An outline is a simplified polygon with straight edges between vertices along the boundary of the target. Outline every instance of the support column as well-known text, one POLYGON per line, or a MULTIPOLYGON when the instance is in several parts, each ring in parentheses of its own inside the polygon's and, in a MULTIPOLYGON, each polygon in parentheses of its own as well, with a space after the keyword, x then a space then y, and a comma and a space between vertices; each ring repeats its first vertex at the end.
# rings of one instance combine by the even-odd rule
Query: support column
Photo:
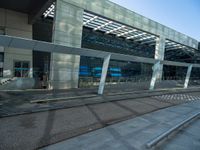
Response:
POLYGON ((153 72, 152 77, 150 84, 150 88, 148 89, 153 90, 155 87, 156 79, 157 79, 160 72, 160 64, 161 66, 160 61, 157 62, 157 64, 156 62, 152 68, 153 72))
MULTIPOLYGON (((53 43, 71 47, 75 47, 80 48, 81 46, 82 37, 83 19, 83 9, 74 5, 69 4, 67 0, 57 0, 56 3, 53 32, 53 43)), ((51 66, 50 73, 51 87, 49 88, 56 89, 61 89, 76 88, 78 87, 79 71, 80 56, 74 55, 62 54, 56 53, 52 53, 51 56, 51 66)))
POLYGON ((188 67, 187 74, 185 80, 184 87, 185 89, 189 87, 188 86, 190 78, 193 65, 191 65, 188 67))
POLYGON ((104 58, 104 60, 102 70, 100 82, 98 92, 98 94, 102 95, 104 90, 106 79, 108 69, 110 60, 111 54, 110 54, 104 58))
MULTIPOLYGON (((157 60, 162 60, 160 61, 164 60, 165 48, 165 37, 160 36, 160 37, 156 39, 155 54, 154 58, 157 60)), ((160 81, 162 80, 163 70, 163 64, 160 64, 159 70, 158 73, 157 80, 161 80, 160 81)))

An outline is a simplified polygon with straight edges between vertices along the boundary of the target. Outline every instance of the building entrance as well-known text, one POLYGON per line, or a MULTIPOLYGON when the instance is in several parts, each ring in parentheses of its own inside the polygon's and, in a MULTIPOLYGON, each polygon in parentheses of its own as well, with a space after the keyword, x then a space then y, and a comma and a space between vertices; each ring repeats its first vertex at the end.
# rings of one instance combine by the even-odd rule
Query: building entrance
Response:
POLYGON ((51 57, 50 53, 46 52, 33 51, 33 78, 34 76, 36 83, 35 81, 36 85, 35 83, 35 88, 48 88, 50 67, 50 57, 51 57))

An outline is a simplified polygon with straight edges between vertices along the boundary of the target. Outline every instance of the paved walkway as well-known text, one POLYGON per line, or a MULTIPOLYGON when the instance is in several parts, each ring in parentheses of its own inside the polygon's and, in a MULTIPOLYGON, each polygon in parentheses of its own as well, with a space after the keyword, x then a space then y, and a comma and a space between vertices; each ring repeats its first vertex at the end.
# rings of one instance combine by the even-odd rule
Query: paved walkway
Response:
MULTIPOLYGON (((195 101, 197 102, 192 102, 185 104, 175 106, 160 110, 138 117, 109 126, 86 134, 52 145, 47 147, 41 149, 43 150, 141 150, 145 150, 146 148, 145 144, 165 131, 169 129, 186 118, 200 111, 200 101, 195 101)), ((184 149, 199 150, 200 146, 199 122, 198 121, 194 127, 188 131, 191 134, 185 134, 180 138, 174 140, 173 144, 171 141, 170 146, 165 145, 163 149, 170 150, 182 150, 184 149)))
MULTIPOLYGON (((158 97, 158 96, 139 98, 135 98, 135 94, 127 94, 125 95, 114 95, 115 101, 94 104, 94 103, 78 106, 69 108, 65 108, 61 109, 28 114, 20 115, 9 117, 0 118, 0 149, 11 150, 25 150, 29 149, 30 150, 35 149, 64 140, 98 129, 129 119, 158 110, 179 104, 189 102, 192 100, 188 99, 181 99, 182 95, 175 94, 172 96, 173 100, 169 99, 166 95, 166 99, 162 96, 158 97)), ((200 95, 200 93, 196 92, 187 94, 194 97, 193 101, 196 101, 195 97, 200 95)), ((90 102, 96 100, 94 99, 90 99, 90 102)), ((78 105, 79 101, 75 101, 78 105)), ((87 98, 87 102, 89 101, 87 98)), ((82 102, 85 100, 80 101, 82 102)))
POLYGON ((115 102, 110 102, 97 104, 87 105, 82 106, 43 112, 9 117, 0 118, 0 149, 11 150, 25 150, 29 149, 30 150, 57 142, 94 130, 113 124, 117 122, 136 117, 137 116, 164 108, 175 105, 170 103, 162 102, 154 98, 150 97, 146 98, 127 100, 123 100, 115 102))
MULTIPOLYGON (((37 92, 15 92, 1 93, 1 97, 4 93, 2 100, 3 104, 0 107, 1 114, 10 114, 14 116, 8 117, 4 116, 0 117, 0 149, 11 150, 30 150, 35 149, 64 140, 98 129, 129 119, 158 110, 172 106, 188 102, 197 100, 200 95, 198 88, 195 93, 188 90, 184 93, 186 91, 179 91, 173 90, 169 91, 139 92, 129 92, 124 94, 108 93, 103 96, 98 96, 89 98, 72 100, 66 100, 59 102, 36 104, 29 104, 32 97, 37 96, 37 92), (20 111, 24 112, 29 114, 18 115, 14 115, 20 111), (40 111, 36 113, 30 113, 34 111, 40 111), (178 94, 172 94, 174 93, 180 93, 178 94), (6 104, 5 101, 9 101, 6 104)), ((87 91, 81 90, 72 90, 68 93, 65 91, 59 91, 54 93, 46 91, 42 92, 38 92, 39 98, 43 94, 52 96, 53 93, 61 97, 62 94, 75 95, 83 95, 87 93, 87 91)))
MULTIPOLYGON (((141 98, 153 96, 158 96, 154 99, 163 100, 167 100, 166 102, 170 101, 171 104, 174 99, 181 97, 180 95, 176 96, 170 95, 176 93, 184 93, 185 97, 181 96, 187 99, 194 99, 195 94, 197 100, 200 95, 195 93, 199 92, 199 88, 187 89, 175 89, 148 91, 150 90, 142 91, 134 91, 134 89, 124 88, 111 88, 105 91, 104 96, 96 95, 97 88, 92 88, 90 89, 76 89, 66 90, 44 91, 20 91, 4 92, 0 92, 0 117, 12 116, 18 114, 23 114, 37 112, 60 109, 75 107, 83 105, 103 103, 108 102, 125 100, 130 99, 141 98), (58 98, 62 98, 62 101, 57 102, 37 103, 30 103, 30 101, 49 99, 55 99, 58 98), (78 97, 73 99, 69 97, 78 97), (83 97, 87 95, 89 97, 83 97)), ((184 102, 183 98, 180 102, 184 102)), ((177 101, 174 102, 177 103, 177 101)))
POLYGON ((166 141, 162 146, 158 147, 158 149, 167 150, 199 150, 200 148, 200 118, 194 122, 188 126, 188 127, 181 130, 177 135, 166 141))

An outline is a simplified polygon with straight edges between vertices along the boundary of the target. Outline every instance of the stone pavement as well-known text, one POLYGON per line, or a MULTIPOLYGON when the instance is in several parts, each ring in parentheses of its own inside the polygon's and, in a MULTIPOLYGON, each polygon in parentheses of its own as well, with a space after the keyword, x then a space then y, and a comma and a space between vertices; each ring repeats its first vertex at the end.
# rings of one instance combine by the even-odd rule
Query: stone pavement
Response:
POLYGON ((153 98, 147 97, 149 98, 144 98, 111 102, 96 104, 87 105, 76 107, 55 110, 36 113, 0 118, 0 149, 5 150, 25 150, 29 149, 30 150, 47 145, 61 141, 69 138, 101 128, 121 121, 136 117, 136 116, 174 105, 174 104, 167 103, 159 101, 153 98))
POLYGON ((177 150, 179 149, 184 150, 189 150, 187 149, 194 150, 199 150, 200 148, 200 119, 199 119, 193 123, 186 128, 183 129, 174 137, 168 140, 162 145, 158 147, 158 149, 167 150, 177 150))
POLYGON ((49 108, 49 110, 52 106, 53 105, 49 105, 31 104, 30 101, 32 100, 45 99, 52 98, 67 97, 85 95, 94 94, 96 89, 84 89, 86 90, 80 89, 73 89, 71 90, 53 90, 51 91, 47 90, 43 90, 23 91, 0 91, 0 103, 3 105, 0 105, 0 117, 6 116, 14 114, 27 113, 25 112, 30 113, 35 110, 48 110, 45 108, 49 108))
MULTIPOLYGON (((137 98, 131 99, 131 94, 123 95, 115 96, 117 101, 105 102, 104 103, 90 104, 68 108, 61 109, 41 112, 28 114, 20 115, 9 117, 0 118, 0 149, 11 150, 15 149, 18 150, 30 150, 35 149, 67 139, 85 133, 101 128, 105 127, 112 124, 129 119, 158 110, 179 104, 187 101, 184 100, 183 102, 178 101, 174 101, 171 103, 164 100, 153 97, 137 98), (123 100, 119 100, 122 98, 123 96, 123 100)), ((196 91, 193 95, 199 95, 196 91)), ((192 95, 192 93, 189 94, 192 95)))
MULTIPOLYGON (((160 110, 138 117, 109 126, 89 133, 75 137, 71 139, 60 142, 46 147, 40 150, 143 150, 147 149, 146 146, 147 142, 148 142, 177 124, 186 118, 200 111, 200 101, 196 101, 185 104, 175 106, 160 110)), ((154 149, 175 150, 184 150, 188 149, 195 150, 199 150, 200 146, 199 121, 193 124, 191 128, 185 129, 185 133, 180 133, 177 138, 175 137, 171 139, 171 142, 159 148, 154 149)))
POLYGON ((71 90, 66 93, 66 91, 58 91, 54 93, 50 91, 37 92, 33 91, 23 92, 3 92, 1 93, 3 105, 0 105, 0 110, 11 115, 10 117, 1 116, 0 121, 0 149, 11 150, 15 149, 18 150, 30 150, 35 149, 67 139, 101 128, 105 127, 112 124, 129 119, 161 109, 183 103, 190 102, 190 100, 181 99, 182 95, 172 94, 175 93, 183 93, 186 95, 197 97, 191 100, 197 100, 198 96, 200 96, 199 89, 193 90, 192 91, 188 90, 155 91, 154 92, 148 91, 133 92, 133 91, 121 94, 120 93, 108 93, 102 96, 98 96, 89 98, 72 100, 67 100, 49 103, 33 104, 30 103, 30 98, 39 96, 50 97, 55 95, 60 96, 83 95, 92 92, 90 91, 78 89, 76 90, 71 90), (171 94, 174 100, 168 100, 168 96, 164 96, 162 95, 171 94), (22 115, 16 115, 19 111, 26 112, 22 115))
MULTIPOLYGON (((198 98, 200 95, 196 94, 196 98, 191 98, 195 96, 195 93, 199 93, 199 88, 190 89, 184 90, 186 89, 175 89, 148 91, 150 90, 142 91, 135 91, 132 89, 121 89, 111 88, 105 91, 104 96, 96 95, 97 88, 91 88, 89 89, 77 89, 65 90, 61 90, 45 91, 47 90, 39 91, 16 91, 0 92, 0 117, 12 116, 18 114, 23 114, 37 112, 60 109, 75 107, 83 105, 102 103, 114 101, 118 101, 130 99, 131 100, 136 98, 140 98, 154 96, 155 99, 162 100, 167 100, 164 102, 177 104, 179 101, 172 101, 181 97, 181 93, 186 95, 186 101, 188 101, 188 98, 193 100, 198 98), (62 98, 64 100, 58 102, 36 103, 30 103, 30 101, 50 99, 62 98), (180 94, 177 96, 173 96, 173 94, 178 93, 180 94), (69 97, 78 97, 73 99, 69 97), (82 96, 89 96, 87 97, 80 97, 82 96)), ((182 98, 179 103, 185 102, 182 98)))

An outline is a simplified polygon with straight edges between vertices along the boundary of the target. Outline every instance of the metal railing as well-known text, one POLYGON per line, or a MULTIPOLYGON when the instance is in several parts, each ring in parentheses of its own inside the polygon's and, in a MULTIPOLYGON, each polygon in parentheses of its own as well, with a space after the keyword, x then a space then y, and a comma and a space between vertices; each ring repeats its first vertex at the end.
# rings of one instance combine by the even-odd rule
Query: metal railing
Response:
POLYGON ((146 146, 147 148, 151 148, 166 138, 171 134, 176 131, 178 130, 185 125, 195 119, 199 117, 200 117, 200 112, 198 112, 193 115, 187 118, 176 125, 168 130, 164 132, 158 136, 147 143, 146 146))

